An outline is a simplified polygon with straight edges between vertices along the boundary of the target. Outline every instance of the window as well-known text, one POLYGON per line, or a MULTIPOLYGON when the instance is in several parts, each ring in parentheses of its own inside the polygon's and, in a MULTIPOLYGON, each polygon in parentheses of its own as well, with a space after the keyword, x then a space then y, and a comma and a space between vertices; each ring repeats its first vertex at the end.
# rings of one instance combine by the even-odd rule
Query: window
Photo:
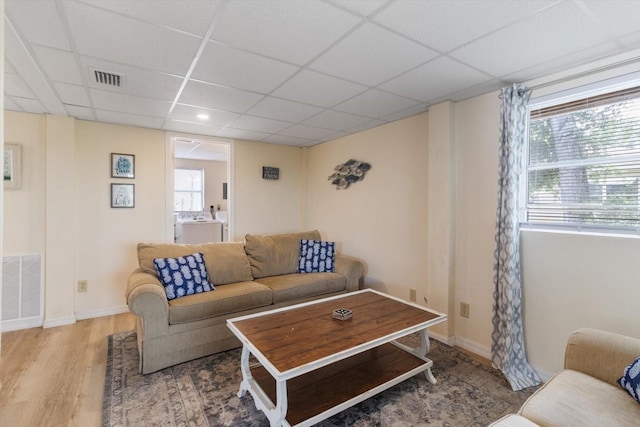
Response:
POLYGON ((526 204, 523 208, 523 220, 527 224, 578 229, 605 229, 611 231, 640 231, 640 87, 585 98, 567 103, 531 110, 530 115, 526 159, 527 182, 524 189, 526 204))
POLYGON ((192 169, 176 168, 174 171, 174 211, 202 211, 204 204, 204 171, 201 169, 192 169))

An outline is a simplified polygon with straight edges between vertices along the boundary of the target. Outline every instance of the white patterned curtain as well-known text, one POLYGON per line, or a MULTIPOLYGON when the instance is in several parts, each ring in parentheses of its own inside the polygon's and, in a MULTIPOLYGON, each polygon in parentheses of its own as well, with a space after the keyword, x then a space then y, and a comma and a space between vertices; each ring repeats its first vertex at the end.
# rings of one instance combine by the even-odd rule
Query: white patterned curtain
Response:
POLYGON ((502 371, 514 391, 540 384, 540 379, 528 363, 526 358, 523 334, 519 239, 520 233, 517 209, 522 152, 525 139, 527 112, 526 107, 531 91, 518 84, 501 89, 500 147, 499 152, 499 186, 494 259, 493 328, 491 349, 493 366, 502 371))

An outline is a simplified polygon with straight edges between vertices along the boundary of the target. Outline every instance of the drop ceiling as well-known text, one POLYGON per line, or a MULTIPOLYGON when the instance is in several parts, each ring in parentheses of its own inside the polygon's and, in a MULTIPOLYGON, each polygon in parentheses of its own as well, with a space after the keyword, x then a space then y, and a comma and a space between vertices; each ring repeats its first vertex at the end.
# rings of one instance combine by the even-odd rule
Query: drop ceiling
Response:
POLYGON ((444 100, 457 101, 492 91, 510 83, 525 81, 623 53, 632 52, 640 47, 640 1, 590 0, 531 1, 465 0, 456 1, 316 0, 207 1, 192 0, 5 0, 5 109, 32 113, 71 116, 79 119, 160 129, 176 132, 308 147, 419 113, 444 100), (97 82, 96 71, 118 75, 120 86, 97 82))

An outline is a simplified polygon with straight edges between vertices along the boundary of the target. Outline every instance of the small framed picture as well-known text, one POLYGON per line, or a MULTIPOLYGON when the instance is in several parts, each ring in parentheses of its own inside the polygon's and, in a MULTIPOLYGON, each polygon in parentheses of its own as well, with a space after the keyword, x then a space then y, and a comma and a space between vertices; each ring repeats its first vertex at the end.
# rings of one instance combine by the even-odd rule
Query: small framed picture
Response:
POLYGON ((131 154, 111 153, 111 177, 116 178, 135 178, 135 156, 131 154))
POLYGON ((134 208, 135 202, 135 197, 134 184, 115 184, 111 183, 111 208, 134 208))
POLYGON ((19 190, 21 187, 21 146, 18 144, 5 143, 4 146, 4 156, 3 160, 4 178, 4 188, 11 190, 19 190))

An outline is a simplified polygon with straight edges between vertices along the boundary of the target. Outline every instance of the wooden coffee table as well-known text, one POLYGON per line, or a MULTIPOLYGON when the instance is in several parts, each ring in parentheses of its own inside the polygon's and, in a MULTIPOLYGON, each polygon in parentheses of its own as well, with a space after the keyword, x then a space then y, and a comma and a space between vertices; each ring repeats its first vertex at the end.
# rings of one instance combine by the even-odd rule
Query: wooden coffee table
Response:
POLYGON ((431 383, 437 383, 431 372, 433 362, 425 357, 429 349, 427 328, 446 320, 447 315, 368 289, 351 293, 228 320, 227 325, 243 344, 241 359, 242 380, 238 396, 243 397, 248 390, 253 397, 257 408, 266 414, 272 426, 310 426, 391 387, 420 372, 424 372, 431 383), (394 340, 418 331, 422 342, 418 348, 412 349, 394 340), (332 319, 332 311, 338 308, 346 308, 353 311, 353 317, 348 320, 332 319), (250 367, 250 354, 256 357, 258 363, 250 367))

